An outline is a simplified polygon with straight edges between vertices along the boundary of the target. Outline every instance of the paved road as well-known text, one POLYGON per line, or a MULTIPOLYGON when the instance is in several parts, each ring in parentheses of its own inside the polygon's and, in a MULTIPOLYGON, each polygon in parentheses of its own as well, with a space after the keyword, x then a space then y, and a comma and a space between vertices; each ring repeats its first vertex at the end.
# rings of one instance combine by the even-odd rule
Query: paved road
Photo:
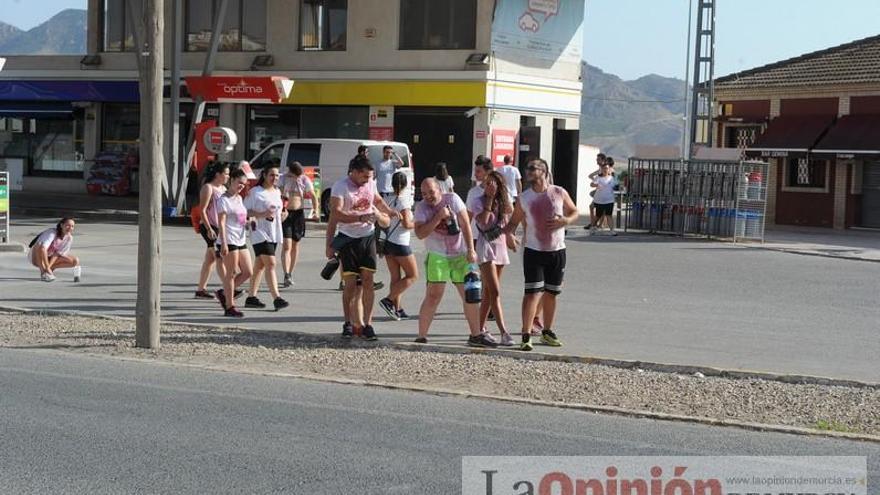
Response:
POLYGON ((553 409, 233 373, 210 372, 153 363, 127 362, 54 351, 0 349, 0 438, 0 485, 5 493, 436 493, 458 493, 462 455, 868 455, 869 487, 880 473, 880 445, 598 415, 553 409))
MULTIPOLYGON (((573 231, 569 240, 569 265, 557 329, 567 346, 543 351, 651 361, 806 374, 880 382, 880 335, 877 331, 880 320, 880 264, 748 249, 722 243, 645 236, 589 237, 573 231)), ((74 246, 84 263, 84 281, 75 287, 66 273, 51 285, 42 283, 20 253, 0 253, 0 304, 38 308, 47 307, 133 315, 136 292, 136 227, 130 224, 80 223, 74 246)), ((336 283, 320 280, 318 273, 323 265, 322 232, 308 232, 294 288, 285 295, 295 306, 282 312, 246 311, 246 319, 234 323, 255 327, 333 335, 340 331, 340 293, 334 290, 336 283)), ((189 227, 165 227, 162 264, 164 268, 163 310, 165 318, 193 322, 228 324, 216 302, 193 300, 192 295, 204 245, 189 227)), ((465 327, 459 304, 449 288, 431 335, 432 343, 464 344, 465 327)), ((504 278, 503 297, 510 327, 517 328, 522 281, 518 254, 504 278)), ((382 338, 409 341, 416 335, 416 321, 386 322, 381 317, 375 328, 382 338)), ((50 220, 18 220, 13 227, 13 239, 26 242, 50 220)), ((411 314, 417 313, 424 286, 418 283, 405 295, 404 304, 411 314)), ((387 271, 380 271, 380 278, 387 279, 387 271)))

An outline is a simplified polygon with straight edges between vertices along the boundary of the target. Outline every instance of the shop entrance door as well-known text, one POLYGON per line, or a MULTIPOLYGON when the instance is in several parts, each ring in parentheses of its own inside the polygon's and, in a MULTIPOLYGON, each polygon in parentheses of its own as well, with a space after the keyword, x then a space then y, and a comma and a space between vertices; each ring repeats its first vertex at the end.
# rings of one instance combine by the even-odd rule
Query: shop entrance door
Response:
POLYGON ((862 198, 862 227, 880 228, 880 160, 873 162, 865 162, 863 169, 862 198))
POLYGON ((395 141, 403 142, 409 145, 413 158, 416 187, 416 196, 420 197, 419 185, 424 177, 433 177, 435 163, 442 161, 447 163, 447 169, 455 184, 455 191, 464 198, 471 185, 471 178, 473 158, 473 120, 464 116, 465 109, 441 109, 396 107, 395 112, 395 141))
POLYGON ((519 131, 518 160, 519 168, 524 178, 526 175, 525 168, 529 160, 540 157, 541 155, 541 127, 537 126, 522 126, 519 131))

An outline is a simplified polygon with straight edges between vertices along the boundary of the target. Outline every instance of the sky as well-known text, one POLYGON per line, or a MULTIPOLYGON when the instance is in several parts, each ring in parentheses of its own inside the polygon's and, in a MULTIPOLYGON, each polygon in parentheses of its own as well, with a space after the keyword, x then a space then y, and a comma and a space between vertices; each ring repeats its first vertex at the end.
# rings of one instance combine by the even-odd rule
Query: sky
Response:
MULTIPOLYGON (((718 77, 873 35, 880 34, 880 0, 717 0, 715 73, 718 77)), ((671 77, 684 78, 687 46, 686 38, 689 1, 696 4, 696 0, 585 0, 584 57, 591 64, 628 80, 653 73, 671 77)), ((65 8, 86 8, 87 0, 0 0, 0 20, 26 30, 34 27, 65 8)))
MULTIPOLYGON (((716 0, 716 34, 715 73, 718 77, 874 35, 880 34, 880 0, 716 0)), ((688 5, 690 0, 586 0, 583 56, 590 64, 628 80, 652 73, 673 77, 684 78, 687 49, 688 5)), ((694 4, 694 23, 696 23, 696 0, 694 4)))

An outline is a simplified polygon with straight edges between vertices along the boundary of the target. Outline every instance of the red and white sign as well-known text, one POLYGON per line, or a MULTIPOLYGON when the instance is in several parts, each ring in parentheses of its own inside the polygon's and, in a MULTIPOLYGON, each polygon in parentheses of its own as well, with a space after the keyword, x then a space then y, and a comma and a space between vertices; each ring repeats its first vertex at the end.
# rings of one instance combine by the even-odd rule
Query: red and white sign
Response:
POLYGON ((211 76, 207 77, 184 77, 190 95, 194 97, 202 97, 207 102, 256 103, 280 103, 290 95, 293 87, 294 81, 284 77, 271 76, 267 77, 211 76))
POLYGON ((237 142, 237 136, 233 129, 222 127, 212 127, 205 132, 203 139, 205 147, 210 153, 215 154, 227 153, 233 150, 237 142))
POLYGON ((496 168, 504 165, 504 155, 510 155, 513 159, 512 164, 515 164, 516 156, 516 139, 517 131, 511 130, 495 129, 492 133, 492 151, 491 158, 496 168))
POLYGON ((368 135, 370 140, 385 141, 391 141, 394 137, 394 106, 370 106, 368 135))

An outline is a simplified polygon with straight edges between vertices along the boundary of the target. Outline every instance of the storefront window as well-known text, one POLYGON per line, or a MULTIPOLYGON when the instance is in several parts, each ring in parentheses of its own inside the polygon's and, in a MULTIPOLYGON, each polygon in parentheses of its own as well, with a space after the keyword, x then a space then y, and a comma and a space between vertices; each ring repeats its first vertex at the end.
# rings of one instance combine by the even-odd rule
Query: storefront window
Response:
POLYGON ((826 177, 827 161, 802 158, 790 158, 787 163, 787 179, 786 186, 790 187, 811 188, 824 188, 826 185, 826 177))
POLYGON ((133 51, 135 46, 134 38, 132 30, 133 22, 137 22, 143 5, 143 0, 105 0, 103 14, 104 52, 133 51), (129 9, 130 4, 134 9, 129 9))
POLYGON ((66 176, 81 176, 84 166, 84 143, 83 139, 84 113, 79 108, 64 118, 30 118, 26 116, 0 118, 0 155, 12 158, 22 158, 27 163, 27 175, 66 176))
POLYGON ((341 107, 331 106, 309 107, 280 106, 250 106, 249 111, 248 134, 248 156, 253 157, 261 150, 273 142, 284 139, 303 138, 333 138, 364 139, 368 138, 369 107, 341 107))
POLYGON ((139 127, 139 104, 111 104, 104 104, 101 150, 124 153, 138 151, 139 127))
MULTIPOLYGON (((219 51, 266 51, 266 0, 228 0, 225 18, 220 36, 219 51)), ((210 45, 213 19, 219 7, 219 0, 187 0, 186 7, 186 51, 207 51, 210 45)))
POLYGON ((400 50, 449 49, 474 49, 476 41, 476 0, 401 0, 400 33, 400 50))
POLYGON ((300 7, 300 50, 346 50, 347 21, 347 0, 302 0, 300 7))

